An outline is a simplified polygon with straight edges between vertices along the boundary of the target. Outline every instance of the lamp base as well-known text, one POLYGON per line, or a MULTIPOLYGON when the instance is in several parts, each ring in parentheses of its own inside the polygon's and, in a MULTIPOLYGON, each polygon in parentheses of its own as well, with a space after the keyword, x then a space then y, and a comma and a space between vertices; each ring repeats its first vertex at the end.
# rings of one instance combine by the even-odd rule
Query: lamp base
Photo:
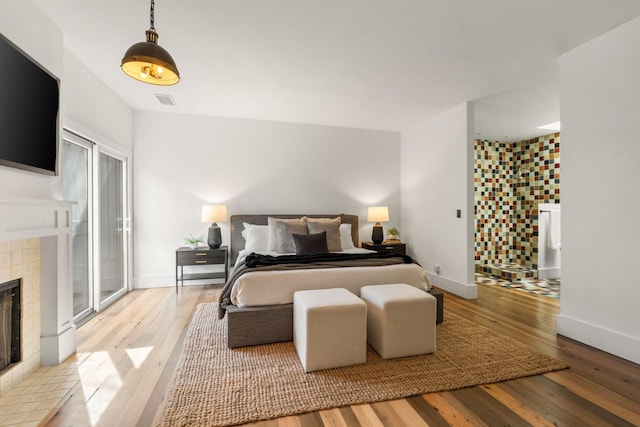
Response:
POLYGON ((216 249, 220 247, 222 242, 220 229, 216 223, 213 223, 208 230, 208 237, 207 242, 208 246, 212 249, 216 249))
POLYGON ((378 244, 382 243, 384 239, 383 234, 383 228, 379 223, 375 223, 377 224, 373 226, 372 237, 372 241, 374 244, 378 244))

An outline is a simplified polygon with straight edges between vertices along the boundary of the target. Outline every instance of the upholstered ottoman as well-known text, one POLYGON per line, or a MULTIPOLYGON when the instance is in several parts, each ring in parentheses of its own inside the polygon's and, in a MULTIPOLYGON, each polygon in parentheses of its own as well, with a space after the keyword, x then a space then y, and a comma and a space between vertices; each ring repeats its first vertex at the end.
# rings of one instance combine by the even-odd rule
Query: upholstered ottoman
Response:
POLYGON ((363 301, 348 290, 340 288, 300 291, 294 292, 293 313, 293 339, 295 347, 305 372, 313 371, 357 364, 366 363, 367 342, 366 344, 367 306, 363 301))
POLYGON ((367 336, 369 345, 384 359, 431 353, 436 351, 436 298, 420 289, 407 284, 366 285, 361 290, 361 298, 367 303, 367 336))

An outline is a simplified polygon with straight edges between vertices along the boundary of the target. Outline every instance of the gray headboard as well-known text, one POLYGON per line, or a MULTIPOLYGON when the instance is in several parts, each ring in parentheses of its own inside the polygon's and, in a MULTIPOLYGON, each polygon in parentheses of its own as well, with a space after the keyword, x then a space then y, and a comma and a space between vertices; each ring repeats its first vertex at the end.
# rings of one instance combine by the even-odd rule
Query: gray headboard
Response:
POLYGON ((332 218, 341 217, 341 223, 346 224, 351 224, 351 232, 354 245, 358 248, 359 240, 358 216, 345 214, 310 215, 306 214, 284 214, 254 215, 250 214, 248 215, 232 215, 230 218, 230 266, 234 265, 240 250, 244 249, 245 245, 245 241, 241 233, 244 228, 243 223, 262 225, 268 225, 268 217, 279 218, 298 218, 305 216, 312 218, 332 218))

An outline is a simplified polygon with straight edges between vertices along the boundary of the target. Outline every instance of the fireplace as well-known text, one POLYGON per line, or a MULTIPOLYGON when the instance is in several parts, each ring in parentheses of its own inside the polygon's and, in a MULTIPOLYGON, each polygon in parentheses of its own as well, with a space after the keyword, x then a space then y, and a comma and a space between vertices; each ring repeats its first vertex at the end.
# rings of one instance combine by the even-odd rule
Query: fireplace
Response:
POLYGON ((75 351, 75 327, 73 320, 71 269, 71 203, 62 201, 25 199, 9 201, 0 200, 0 283, 9 283, 17 280, 20 284, 20 302, 11 306, 20 308, 20 333, 17 347, 19 353, 8 356, 9 364, 2 370, 0 363, 0 396, 4 396, 13 387, 42 365, 58 365, 75 351))
POLYGON ((17 279, 1 284, 0 285, 0 373, 7 369, 12 365, 21 361, 21 279, 17 279))

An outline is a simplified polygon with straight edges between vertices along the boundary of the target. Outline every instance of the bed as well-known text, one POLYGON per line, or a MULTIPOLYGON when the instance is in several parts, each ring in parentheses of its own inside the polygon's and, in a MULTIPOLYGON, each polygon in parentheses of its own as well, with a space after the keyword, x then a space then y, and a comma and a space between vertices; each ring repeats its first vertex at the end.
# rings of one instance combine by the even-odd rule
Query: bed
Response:
MULTIPOLYGON (((230 262, 234 267, 220 299, 221 317, 227 315, 227 346, 231 348, 293 340, 293 293, 297 290, 344 287, 358 295, 361 287, 368 284, 407 283, 428 291, 430 287, 426 273, 419 265, 406 260, 376 261, 383 256, 360 248, 358 240, 359 227, 357 215, 232 215, 230 219, 231 236, 230 249, 230 262), (247 268, 248 257, 260 257, 265 247, 256 245, 257 232, 262 240, 270 218, 293 221, 305 217, 309 227, 330 218, 340 223, 341 253, 331 252, 337 258, 367 258, 363 265, 335 268, 315 268, 315 264, 283 270, 275 266, 274 270, 256 271, 247 268)), ((271 247, 264 254, 287 257, 290 249, 284 248, 284 253, 275 253, 271 247)), ((397 255, 386 254, 393 258, 397 255)), ((269 259, 281 257, 264 257, 269 259)))

